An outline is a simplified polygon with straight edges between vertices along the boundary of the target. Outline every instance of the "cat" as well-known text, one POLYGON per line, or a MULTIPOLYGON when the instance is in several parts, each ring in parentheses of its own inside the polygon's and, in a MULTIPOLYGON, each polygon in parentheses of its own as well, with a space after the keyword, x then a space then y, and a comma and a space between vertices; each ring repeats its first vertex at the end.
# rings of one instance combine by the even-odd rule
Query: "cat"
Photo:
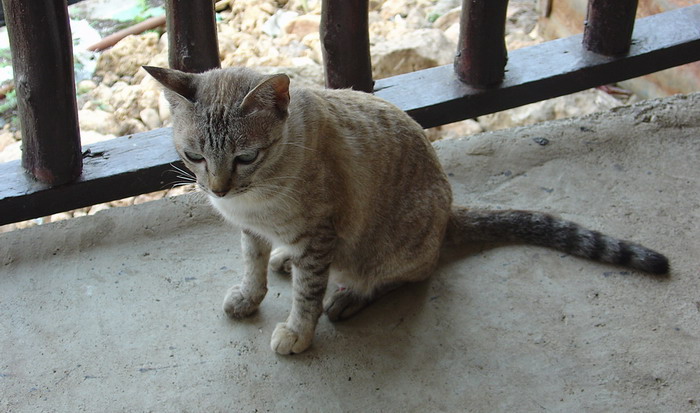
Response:
POLYGON ((174 144, 186 166, 195 174, 197 183, 224 218, 241 228, 244 271, 241 282, 228 290, 222 307, 227 315, 236 319, 254 314, 266 294, 268 266, 274 271, 291 271, 293 302, 287 321, 277 324, 271 339, 271 348, 279 354, 301 353, 310 346, 319 317, 324 311, 331 321, 349 318, 384 293, 403 284, 424 280, 434 271, 443 245, 485 241, 523 242, 553 248, 582 257, 658 274, 669 273, 667 257, 632 242, 622 241, 544 213, 512 210, 474 210, 452 205, 452 191, 433 148, 420 126, 400 109, 374 95, 355 91, 290 87, 290 79, 286 74, 264 75, 247 68, 216 69, 200 74, 191 74, 165 68, 144 67, 163 87, 172 112, 174 144))

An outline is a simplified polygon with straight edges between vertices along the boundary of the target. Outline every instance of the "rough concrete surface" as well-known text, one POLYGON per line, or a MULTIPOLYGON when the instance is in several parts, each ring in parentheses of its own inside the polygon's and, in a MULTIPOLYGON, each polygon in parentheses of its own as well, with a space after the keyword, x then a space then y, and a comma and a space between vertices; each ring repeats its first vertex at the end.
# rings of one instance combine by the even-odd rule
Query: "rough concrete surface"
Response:
POLYGON ((256 316, 241 322, 227 320, 220 307, 225 291, 240 275, 239 233, 222 222, 198 193, 0 235, 0 412, 289 412, 693 412, 700 408, 700 93, 618 109, 608 113, 438 142, 436 146, 453 183, 457 203, 479 206, 528 208, 549 211, 605 232, 645 244, 669 255, 674 270, 666 280, 607 265, 593 263, 537 247, 510 245, 476 245, 465 251, 448 253, 432 280, 396 291, 347 322, 333 324, 322 317, 311 350, 292 357, 278 356, 268 348, 274 324, 286 318, 291 299, 289 279, 272 274, 269 293, 256 316))

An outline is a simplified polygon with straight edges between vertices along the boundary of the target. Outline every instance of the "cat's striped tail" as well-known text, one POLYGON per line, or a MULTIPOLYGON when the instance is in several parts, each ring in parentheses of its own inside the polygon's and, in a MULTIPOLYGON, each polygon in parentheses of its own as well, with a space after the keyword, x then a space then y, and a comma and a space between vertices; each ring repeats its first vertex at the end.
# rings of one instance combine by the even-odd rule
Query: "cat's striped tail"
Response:
POLYGON ((638 244, 618 239, 584 228, 577 224, 544 213, 514 210, 471 210, 459 207, 453 207, 445 239, 447 245, 458 245, 470 242, 495 241, 516 242, 544 246, 589 259, 628 267, 655 274, 667 274, 669 270, 669 260, 663 255, 638 244))

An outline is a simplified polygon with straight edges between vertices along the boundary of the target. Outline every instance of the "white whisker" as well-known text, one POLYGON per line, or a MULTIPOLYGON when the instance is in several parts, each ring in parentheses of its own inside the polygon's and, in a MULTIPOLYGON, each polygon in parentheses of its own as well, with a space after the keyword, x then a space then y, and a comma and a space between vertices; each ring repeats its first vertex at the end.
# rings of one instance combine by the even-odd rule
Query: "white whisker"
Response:
POLYGON ((274 185, 258 185, 254 187, 264 194, 275 197, 287 208, 299 208, 299 198, 302 194, 298 191, 291 188, 274 185), (296 197, 286 192, 293 192, 296 197))
POLYGON ((302 144, 294 142, 284 142, 281 144, 286 145, 295 146, 303 149, 315 152, 317 151, 316 149, 308 147, 302 144))
POLYGON ((292 187, 279 185, 275 184, 271 184, 262 182, 263 186, 269 188, 269 189, 273 189, 279 192, 289 192, 300 197, 303 196, 303 192, 292 187))
POLYGON ((190 178, 194 180, 195 178, 194 174, 171 163, 170 165, 173 169, 173 173, 174 172, 181 174, 177 177, 185 176, 190 178))
POLYGON ((193 185, 193 183, 185 182, 180 182, 173 184, 172 188, 187 186, 193 185))

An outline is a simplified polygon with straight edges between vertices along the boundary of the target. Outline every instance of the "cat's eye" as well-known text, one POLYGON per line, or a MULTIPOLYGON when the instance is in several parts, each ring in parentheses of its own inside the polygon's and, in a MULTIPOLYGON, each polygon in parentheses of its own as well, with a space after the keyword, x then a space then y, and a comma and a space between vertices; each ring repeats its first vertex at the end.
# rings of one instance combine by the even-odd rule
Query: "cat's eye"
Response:
POLYGON ((235 158, 236 162, 246 165, 251 164, 258 158, 259 152, 258 150, 253 150, 251 151, 242 153, 235 158))
POLYGON ((187 151, 185 151, 184 154, 187 160, 194 163, 198 163, 204 161, 204 157, 202 155, 195 153, 187 151))

